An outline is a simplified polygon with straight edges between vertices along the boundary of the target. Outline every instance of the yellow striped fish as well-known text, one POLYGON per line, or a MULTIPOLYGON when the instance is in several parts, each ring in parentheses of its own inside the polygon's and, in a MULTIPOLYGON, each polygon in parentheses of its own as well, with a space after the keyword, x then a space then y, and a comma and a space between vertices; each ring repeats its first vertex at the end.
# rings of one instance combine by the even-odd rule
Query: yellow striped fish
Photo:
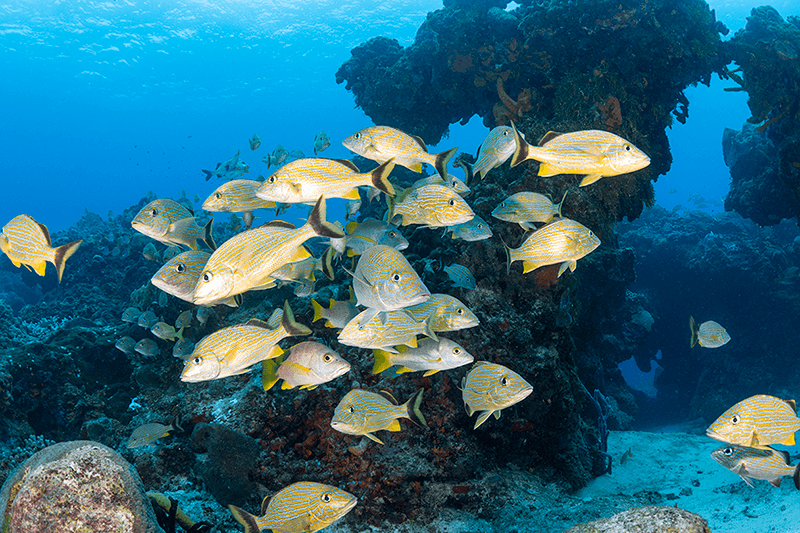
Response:
POLYGON ((239 179, 235 179, 225 183, 217 188, 203 203, 202 208, 207 211, 214 212, 237 213, 251 212, 256 209, 270 209, 278 207, 275 202, 266 201, 256 196, 256 190, 264 183, 256 180, 239 179))
POLYGON ((396 432, 402 430, 398 418, 406 418, 421 426, 427 426, 424 416, 419 409, 424 389, 419 389, 406 403, 399 405, 392 395, 386 391, 375 393, 360 389, 354 389, 349 392, 339 403, 335 409, 334 415, 331 421, 331 426, 337 431, 351 435, 363 435, 380 444, 384 443, 371 433, 381 430, 396 432))
POLYGON ((467 222, 474 217, 474 213, 464 199, 453 188, 438 184, 431 184, 414 189, 401 201, 395 204, 390 212, 390 221, 396 216, 402 216, 402 225, 417 224, 433 227, 451 226, 467 222))
POLYGON ((403 311, 389 311, 379 315, 373 314, 371 319, 366 316, 369 310, 362 312, 352 319, 342 330, 337 339, 340 343, 345 345, 370 349, 382 349, 392 352, 397 352, 392 346, 401 345, 417 347, 416 336, 422 334, 434 339, 438 337, 430 328, 430 320, 423 322, 417 322, 403 311))
POLYGON ((546 195, 524 191, 513 194, 498 205, 492 212, 492 216, 503 221, 517 223, 525 229, 534 229, 530 222, 550 223, 555 217, 561 217, 561 211, 566 191, 559 204, 554 204, 546 195))
MULTIPOLYGON (((165 263, 155 274, 151 279, 152 284, 166 293, 188 302, 192 302, 195 288, 200 275, 212 253, 202 250, 190 250, 177 255, 165 263)), ((241 302, 241 295, 214 302, 207 305, 222 304, 232 307, 237 307, 241 302)))
POLYGON ((707 436, 721 441, 744 446, 761 448, 773 444, 783 444, 791 446, 795 444, 794 434, 800 427, 800 420, 796 413, 796 405, 794 400, 783 400, 776 397, 765 395, 756 395, 739 402, 723 413, 706 431, 707 436))
POLYGON ((23 214, 15 217, 4 226, 0 235, 0 251, 6 254, 15 267, 25 266, 26 268, 35 272, 40 276, 44 276, 47 262, 51 263, 56 267, 58 281, 60 284, 66 260, 73 255, 81 244, 82 240, 75 241, 55 248, 51 247, 51 240, 49 232, 46 226, 38 222, 28 215, 23 214))
POLYGON ((143 234, 167 245, 183 245, 193 249, 197 249, 196 240, 203 240, 210 249, 214 250, 216 246, 212 234, 213 217, 202 229, 197 224, 194 214, 180 203, 169 198, 155 199, 142 208, 132 221, 133 229, 143 234))
POLYGON ((461 389, 466 411, 469 417, 476 412, 481 410, 474 427, 475 430, 486 421, 492 413, 499 420, 502 409, 509 407, 523 400, 532 393, 532 386, 521 376, 504 366, 484 361, 478 361, 463 379, 461 389))
POLYGON ((325 198, 320 196, 305 225, 299 228, 284 223, 261 226, 236 235, 221 245, 210 257, 198 280, 194 295, 194 304, 204 305, 225 299, 252 289, 266 288, 275 281, 269 275, 287 263, 303 260, 311 255, 301 244, 314 236, 333 237, 343 237, 342 230, 326 220, 325 198))
POLYGON ((296 387, 303 389, 314 389, 319 385, 330 381, 350 371, 351 367, 338 353, 327 346, 317 342, 305 341, 291 347, 289 356, 278 363, 276 358, 262 362, 262 384, 264 390, 270 390, 280 379, 284 379, 281 389, 288 389, 296 387))
POLYGON ((377 374, 393 366, 398 365, 397 374, 410 372, 425 371, 424 377, 432 375, 442 370, 447 370, 459 367, 473 362, 475 358, 459 344, 449 339, 440 338, 439 340, 425 339, 420 341, 417 348, 411 348, 399 347, 399 353, 395 354, 384 350, 373 350, 374 362, 372 373, 377 374))
POLYGON ((469 308, 456 298, 447 294, 435 293, 426 301, 404 309, 405 312, 418 322, 424 322, 430 319, 430 329, 435 332, 443 332, 452 331, 474 327, 479 324, 479 319, 469 308))
POLYGON ((422 165, 426 163, 432 165, 443 179, 447 176, 447 163, 457 151, 457 147, 437 154, 430 154, 423 140, 416 136, 409 135, 400 130, 386 126, 373 126, 361 130, 346 138, 342 143, 345 147, 359 155, 383 163, 393 158, 395 163, 410 169, 415 172, 422 172, 422 165))
POLYGON ((567 268, 574 272, 577 260, 589 254, 600 245, 600 241, 593 232, 578 222, 566 218, 562 218, 552 222, 533 232, 527 237, 519 248, 514 249, 506 247, 508 258, 508 272, 513 261, 523 261, 523 273, 548 265, 561 263, 558 273, 559 278, 567 268))
POLYGON ((371 186, 390 196, 395 196, 395 191, 388 178, 395 165, 391 159, 369 172, 363 173, 350 161, 345 159, 303 158, 288 163, 270 175, 256 192, 257 196, 264 200, 285 203, 314 203, 322 194, 327 198, 342 198, 350 200, 360 200, 358 187, 371 186))
POLYGON ((479 173, 482 180, 488 172, 494 168, 500 166, 512 156, 516 148, 514 130, 508 126, 499 126, 492 129, 481 144, 477 159, 472 169, 472 173, 479 173))
POLYGON ((560 174, 579 174, 586 175, 580 183, 581 187, 595 182, 605 176, 614 176, 632 172, 647 167, 650 163, 650 159, 646 154, 623 138, 609 132, 600 130, 587 130, 561 134, 550 132, 544 136, 538 147, 529 145, 514 126, 516 149, 510 164, 512 168, 526 160, 533 159, 540 162, 538 176, 552 176, 560 174))
POLYGON ((727 331, 718 323, 714 321, 707 321, 697 326, 694 318, 690 316, 690 326, 691 334, 690 345, 692 348, 699 343, 702 347, 709 348, 718 348, 728 343, 732 339, 727 331))
POLYGON ((197 382, 228 377, 246 372, 256 363, 281 355, 283 351, 276 344, 283 339, 291 336, 310 335, 310 328, 296 322, 287 300, 284 306, 280 327, 272 328, 265 322, 254 318, 246 323, 223 328, 203 338, 196 346, 190 357, 185 363, 180 379, 185 382, 197 382))
POLYGON ((784 476, 792 476, 796 489, 800 490, 800 464, 791 466, 788 452, 767 447, 763 449, 732 445, 716 449, 711 453, 711 457, 720 464, 740 476, 750 487, 755 487, 751 479, 759 479, 769 481, 774 487, 779 487, 784 476))
POLYGON ((347 514, 357 503, 356 497, 351 494, 332 486, 313 482, 296 482, 282 489, 269 498, 264 499, 260 517, 254 516, 233 505, 228 506, 235 520, 244 526, 245 533, 255 533, 266 530, 271 530, 276 533, 316 532, 332 524, 347 514))
MULTIPOLYGON (((430 292, 416 272, 402 253, 391 246, 381 245, 376 245, 361 254, 353 274, 353 288, 358 305, 366 307, 379 312, 398 310, 427 300, 430 296, 430 292)), ((375 315, 375 312, 369 314, 368 319, 375 315)))

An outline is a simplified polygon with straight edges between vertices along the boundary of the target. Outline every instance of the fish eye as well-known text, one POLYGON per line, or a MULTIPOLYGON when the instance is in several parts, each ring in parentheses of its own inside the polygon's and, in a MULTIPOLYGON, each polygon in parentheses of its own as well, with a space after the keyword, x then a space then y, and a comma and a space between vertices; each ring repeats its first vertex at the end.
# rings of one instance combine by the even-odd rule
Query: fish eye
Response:
POLYGON ((480 223, 478 223, 477 226, 479 228, 483 228, 483 225, 480 223))
POLYGON ((501 385, 503 386, 507 386, 508 382, 508 381, 506 377, 502 377, 501 380, 501 385))
POLYGON ((327 353, 324 356, 324 360, 325 362, 329 362, 333 359, 332 358, 331 354, 327 353))
POLYGON ((457 314, 462 315, 463 315, 463 312, 464 314, 463 308, 458 308, 457 310, 457 314))
POLYGON ((351 414, 355 413, 355 410, 353 406, 351 406, 353 405, 349 406, 349 410, 351 414))
POLYGON ((182 273, 185 269, 185 266, 181 263, 180 263, 176 265, 176 271, 180 273, 181 271, 182 273))
POLYGON ((631 150, 631 146, 629 144, 627 144, 623 146, 626 151, 630 151, 631 150))
POLYGON ((401 277, 399 273, 394 273, 392 276, 392 281, 397 282, 401 281, 401 277))
POLYGON ((221 195, 218 191, 215 195, 216 199, 220 199, 221 197, 221 195))
POLYGON ((275 183, 275 177, 274 175, 269 177, 269 182, 271 183, 275 183))
POLYGON ((213 274, 211 272, 207 272, 203 274, 203 281, 208 282, 213 278, 213 274))
POLYGON ((458 355, 462 352, 461 351, 459 348, 454 348, 453 350, 453 354, 458 355))
POLYGON ((449 207, 450 206, 454 206, 455 204, 455 203, 454 199, 450 199, 448 202, 449 207))
POLYGON ((501 202, 498 207, 505 207, 505 202, 501 202))
POLYGON ((353 135, 354 139, 360 139, 361 135, 360 133, 356 133, 353 135))
POLYGON ((390 231, 387 235, 392 239, 396 237, 396 233, 394 231, 390 231))
POLYGON ((157 217, 158 215, 158 211, 157 209, 153 209, 151 212, 151 214, 153 217, 157 217))
POLYGON ((741 418, 737 415, 734 415, 731 419, 731 423, 735 425, 739 423, 740 419, 741 418))
POLYGON ((723 449, 723 454, 727 456, 729 456, 733 455, 733 449, 730 447, 726 447, 728 448, 723 449))
POLYGON ((198 365, 202 362, 202 358, 200 357, 195 357, 192 362, 197 365, 198 365))
POLYGON ((323 493, 321 497, 324 502, 330 502, 331 499, 329 494, 325 493, 323 493))

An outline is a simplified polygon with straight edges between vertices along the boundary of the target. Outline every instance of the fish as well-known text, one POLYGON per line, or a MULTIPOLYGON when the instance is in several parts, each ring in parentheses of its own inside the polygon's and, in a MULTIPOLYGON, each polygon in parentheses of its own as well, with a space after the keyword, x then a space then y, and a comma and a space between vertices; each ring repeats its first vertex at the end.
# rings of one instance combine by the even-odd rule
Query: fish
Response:
POLYGON ((397 195, 397 201, 399 201, 406 197, 409 193, 415 189, 428 185, 436 184, 450 188, 463 197, 467 196, 471 193, 471 189, 459 178, 452 176, 448 176, 447 181, 438 175, 434 175, 423 178, 416 181, 410 186, 397 195))
POLYGON ((184 245, 194 250, 197 249, 197 240, 203 240, 212 251, 216 248, 212 233, 213 218, 202 228, 197 225, 195 216, 191 211, 181 204, 169 198, 162 198, 150 202, 139 211, 132 221, 133 229, 143 234, 167 245, 184 245))
POLYGON ((272 209, 278 207, 275 202, 266 201, 256 196, 256 192, 263 183, 256 180, 234 179, 219 186, 202 204, 203 209, 210 212, 243 213, 251 212, 256 209, 272 209))
MULTIPOLYGON (((166 293, 191 303, 193 302, 195 288, 198 280, 212 253, 202 250, 190 250, 179 254, 165 263, 154 275, 151 279, 152 284, 166 293)), ((216 305, 221 304, 236 308, 241 302, 241 295, 236 296, 225 298, 219 301, 213 302, 207 305, 216 305)))
POLYGON ((227 505, 235 520, 244 526, 245 533, 257 533, 261 531, 270 530, 275 533, 316 532, 332 524, 344 516, 354 508, 358 499, 351 494, 335 487, 313 482, 296 482, 275 493, 269 501, 265 498, 262 504, 261 516, 254 516, 232 504, 227 505))
POLYGON ((487 173, 491 170, 505 163, 514 153, 516 146, 513 127, 505 126, 498 126, 490 131, 481 144, 477 158, 472 168, 473 173, 478 173, 483 180, 487 173))
POLYGON ((795 433, 800 427, 800 419, 797 415, 795 400, 784 400, 776 397, 765 395, 755 395, 739 402, 727 410, 711 424, 706 431, 706 435, 717 440, 742 446, 762 448, 774 444, 782 444, 790 446, 795 444, 795 433))
POLYGON ((154 244, 152 242, 148 242, 145 246, 142 252, 143 257, 147 260, 156 262, 160 261, 160 255, 154 244))
POLYGON ((354 293, 357 300, 357 305, 369 308, 365 317, 366 321, 379 312, 394 311, 425 301, 430 297, 430 292, 403 254, 390 246, 376 245, 361 254, 352 276, 354 293))
POLYGON ((470 416, 474 413, 480 411, 474 427, 475 430, 481 425, 493 414, 498 419, 500 418, 501 410, 520 402, 532 393, 532 386, 520 375, 506 367, 501 365, 484 361, 478 361, 463 379, 461 385, 462 395, 467 415, 470 416))
MULTIPOLYGON (((273 151, 271 159, 271 163, 277 167, 281 166, 285 163, 289 156, 289 152, 286 148, 279 144, 273 151)), ((269 169, 269 163, 268 166, 269 169)))
POLYGON ((311 331, 307 326, 297 323, 287 300, 284 305, 281 326, 277 328, 270 328, 267 323, 257 319, 252 319, 246 323, 226 327, 206 336, 197 343, 190 357, 185 363, 180 378, 182 382, 197 382, 227 377, 244 373, 250 370, 251 366, 259 362, 279 356, 284 352, 277 345, 282 339, 292 336, 310 335, 311 331))
POLYGON ((401 251, 408 247, 409 243, 395 226, 373 218, 369 218, 359 223, 351 222, 346 225, 346 235, 341 239, 331 239, 331 246, 340 254, 347 250, 347 255, 352 257, 363 253, 368 249, 376 245, 385 245, 401 251))
POLYGON ((202 170, 202 172, 206 174, 206 181, 210 180, 213 176, 217 176, 223 178, 226 174, 232 170, 238 165, 239 161, 240 149, 233 157, 227 160, 216 165, 215 170, 211 171, 207 170, 202 170))
POLYGON ((15 217, 5 225, 0 233, 0 249, 11 261, 16 268, 23 266, 41 276, 45 276, 46 264, 50 261, 55 267, 59 284, 61 281, 66 261, 77 251, 83 240, 78 240, 56 247, 52 247, 49 231, 45 225, 38 222, 28 215, 23 214, 15 217))
POLYGON ((405 312, 418 322, 430 321, 430 329, 435 332, 444 332, 470 328, 479 325, 479 319, 469 308, 456 298, 447 294, 439 293, 434 293, 427 301, 405 308, 405 312))
POLYGON ((401 201, 394 204, 390 210, 388 221, 392 221, 397 216, 402 216, 401 225, 417 224, 432 227, 451 226, 467 222, 475 216, 473 211, 462 197, 451 188, 438 184, 431 184, 414 189, 401 201))
POLYGON ((406 418, 420 426, 427 426, 425 419, 419 408, 422 401, 423 389, 418 389, 407 402, 401 405, 386 391, 375 393, 361 389, 354 389, 347 393, 335 408, 334 415, 331 421, 331 427, 337 431, 351 435, 360 435, 365 436, 382 445, 384 443, 372 433, 381 430, 397 432, 401 430, 399 419, 406 418))
POLYGON ((180 330, 186 327, 190 327, 192 320, 192 310, 185 310, 179 314, 175 321, 174 328, 180 330))
POLYGON ((270 390, 280 379, 284 380, 281 389, 288 389, 296 387, 314 389, 319 385, 330 381, 349 372, 351 367, 349 363, 343 359, 340 354, 323 344, 311 341, 307 341, 292 346, 288 357, 279 363, 274 358, 263 362, 262 382, 264 390, 270 390))
POLYGON ((454 263, 448 266, 444 266, 444 270, 453 283, 452 288, 462 288, 471 290, 476 288, 476 281, 473 275, 469 269, 462 265, 454 263))
POLYGON ((360 313, 344 326, 338 337, 338 342, 345 345, 370 349, 382 349, 392 352, 398 352, 393 346, 402 345, 417 347, 416 336, 422 334, 434 339, 438 338, 430 327, 431 319, 419 323, 404 311, 389 311, 379 315, 366 316, 369 310, 360 313))
POLYGON ((157 302, 159 306, 163 308, 168 306, 169 302, 169 296, 166 292, 162 292, 160 293, 159 293, 157 302))
POLYGON ((800 490, 800 464, 794 466, 790 464, 790 458, 788 452, 771 448, 753 448, 730 444, 712 451, 711 456, 716 462, 740 476, 750 487, 755 487, 751 479, 759 479, 769 481, 774 487, 780 487, 783 476, 792 476, 796 489, 800 490))
POLYGON ((633 456, 631 448, 628 448, 623 454, 620 459, 620 464, 623 465, 633 456))
POLYGON ((204 306, 199 306, 196 310, 196 317, 201 326, 205 325, 212 313, 214 313, 213 308, 204 306))
POLYGON ((555 217, 562 217, 561 211, 566 192, 558 204, 554 204, 547 196, 532 192, 524 191, 513 194, 498 205, 492 212, 492 216, 503 221, 517 223, 525 229, 534 229, 530 222, 550 223, 555 217))
POLYGON ((417 348, 407 348, 403 346, 398 347, 398 354, 378 349, 373 351, 374 361, 372 373, 377 374, 395 365, 401 366, 396 370, 397 374, 410 372, 425 371, 424 377, 432 375, 442 370, 447 370, 459 367, 473 362, 475 358, 459 344, 451 340, 443 338, 436 340, 426 338, 419 341, 417 348))
POLYGON ((149 329, 156 337, 171 341, 176 339, 183 340, 183 327, 178 331, 171 325, 164 322, 158 322, 149 329))
POLYGON ((173 258, 181 253, 181 248, 178 246, 168 246, 161 255, 161 260, 166 262, 173 258))
POLYGON ((321 304, 311 299, 314 315, 312 322, 325 318, 325 327, 341 329, 356 316, 360 313, 358 309, 351 301, 340 301, 330 300, 329 308, 323 308, 321 304))
POLYGON ((357 214, 361 207, 362 203, 361 198, 348 201, 345 208, 345 219, 348 220, 353 217, 357 214))
POLYGON ((194 343, 186 339, 179 339, 173 346, 172 353, 173 357, 185 360, 189 358, 195 347, 194 343))
POLYGON ((473 242, 490 238, 494 235, 487 222, 476 214, 472 219, 464 223, 454 225, 446 228, 445 235, 448 230, 452 232, 451 237, 454 239, 461 239, 468 242, 473 242))
POLYGON ((638 148, 623 138, 607 131, 597 130, 586 130, 560 134, 551 131, 543 137, 539 146, 529 145, 512 123, 516 144, 516 148, 511 161, 512 168, 526 160, 533 159, 540 162, 538 175, 547 177, 562 174, 574 174, 585 175, 580 184, 581 187, 591 184, 606 176, 614 176, 634 172, 650 165, 650 158, 638 148))
POLYGON ((690 326, 691 334, 690 345, 692 348, 699 343, 701 347, 710 348, 718 348, 728 343, 732 339, 727 331, 718 323, 714 321, 707 321, 697 326, 693 317, 690 316, 690 326))
POLYGON ((437 154, 430 154, 423 140, 418 137, 409 135, 400 130, 386 126, 372 126, 361 130, 347 137, 342 143, 345 147, 359 155, 382 163, 394 158, 396 164, 403 166, 415 172, 422 172, 422 164, 431 164, 443 179, 447 176, 447 164, 458 149, 453 148, 437 154))
POLYGON ((305 153, 301 150, 297 149, 299 150, 294 150, 289 153, 289 157, 293 159, 300 159, 305 158, 305 153))
POLYGON ((261 141, 260 137, 256 134, 255 134, 251 137, 253 138, 248 139, 251 151, 253 151, 260 147, 261 143, 261 141))
POLYGON ((131 434, 127 443, 127 448, 136 448, 150 445, 157 440, 166 436, 171 432, 177 430, 183 431, 184 430, 174 422, 169 425, 154 423, 150 423, 144 424, 136 428, 131 434))
POLYGON ((266 225, 251 229, 236 235, 221 245, 209 258, 197 282, 194 293, 193 302, 199 305, 207 305, 253 289, 270 287, 274 282, 270 274, 287 263, 298 261, 310 256, 309 252, 301 244, 315 236, 339 238, 344 236, 342 230, 326 220, 325 198, 320 196, 306 224, 299 228, 283 223, 279 225, 266 225))
POLYGON ((560 218, 529 234, 520 247, 513 249, 506 245, 507 257, 507 272, 510 272, 510 266, 515 261, 523 261, 523 274, 543 266, 561 263, 558 273, 559 278, 568 267, 572 272, 576 268, 577 260, 589 254, 600 245, 600 241, 592 231, 576 221, 565 218, 560 218))
POLYGON ((148 357, 152 357, 156 356, 160 354, 160 349, 156 343, 156 342, 148 338, 140 340, 134 347, 134 351, 148 357))
POLYGON ((388 178, 395 164, 391 159, 368 173, 362 173, 351 161, 344 159, 303 158, 288 163, 276 171, 264 181, 255 193, 257 197, 265 201, 285 203, 314 203, 322 194, 327 198, 341 198, 349 200, 360 200, 358 186, 372 186, 391 196, 395 196, 395 190, 388 178))
POLYGON ((135 307, 128 307, 122 314, 121 318, 123 322, 132 323, 138 323, 138 320, 142 313, 142 311, 135 307))
POLYGON ((151 310, 146 310, 140 315, 137 320, 137 325, 144 328, 149 330, 153 325, 159 321, 158 316, 151 310))
POLYGON ((330 146, 330 138, 324 131, 320 131, 315 137, 314 142, 314 154, 316 155, 326 149, 330 146))
POLYGON ((134 348, 137 342, 132 338, 128 336, 123 336, 115 343, 115 347, 120 350, 124 353, 129 355, 135 352, 134 348))
POLYGON ((558 314, 556 318, 556 325, 559 327, 566 327, 573 323, 573 319, 570 312, 572 306, 570 300, 569 291, 565 290, 560 297, 558 314))

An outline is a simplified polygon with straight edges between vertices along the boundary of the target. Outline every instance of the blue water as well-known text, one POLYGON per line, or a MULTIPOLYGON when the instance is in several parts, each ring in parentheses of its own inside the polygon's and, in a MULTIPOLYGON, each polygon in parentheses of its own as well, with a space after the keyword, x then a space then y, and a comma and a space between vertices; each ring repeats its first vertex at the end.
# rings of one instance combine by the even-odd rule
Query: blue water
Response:
MULTIPOLYGON (((351 95, 335 82, 334 73, 350 55, 350 49, 371 37, 384 34, 408 46, 427 12, 441 7, 441 0, 335 1, 204 2, 102 1, 58 2, 18 0, 0 5, 0 71, 5 82, 0 85, 0 145, 3 155, 2 179, 6 201, 0 204, 0 224, 24 211, 57 231, 74 223, 88 210, 104 216, 124 210, 151 190, 160 196, 205 198, 220 182, 206 182, 202 173, 241 150, 253 178, 268 171, 260 159, 278 144, 310 154, 314 136, 323 129, 333 140, 326 157, 349 157, 339 141, 372 121, 354 106, 351 95), (263 146, 251 153, 246 140, 258 132, 263 146)), ((716 80, 710 89, 703 86, 687 89, 690 117, 686 125, 676 124, 669 132, 675 162, 672 171, 656 183, 657 201, 668 208, 685 203, 692 193, 721 202, 728 187, 728 172, 722 161, 721 138, 723 127, 738 128, 749 115, 743 94, 721 92, 726 83, 716 80)), ((476 116, 467 126, 454 126, 450 137, 440 144, 474 153, 487 130, 476 116)), ((741 28, 755 1, 721 2, 709 2, 732 31, 741 28)), ((772 3, 784 16, 791 13, 791 1, 772 3)))

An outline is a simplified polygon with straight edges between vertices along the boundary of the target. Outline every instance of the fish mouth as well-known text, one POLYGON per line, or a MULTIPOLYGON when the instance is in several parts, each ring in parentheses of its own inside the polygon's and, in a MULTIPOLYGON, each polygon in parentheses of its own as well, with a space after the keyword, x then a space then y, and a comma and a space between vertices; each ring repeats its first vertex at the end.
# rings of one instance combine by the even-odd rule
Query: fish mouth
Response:
POLYGON ((357 503, 357 499, 354 495, 351 500, 341 509, 341 515, 347 514, 348 512, 354 508, 357 503))
POLYGON ((706 431, 706 436, 723 442, 727 442, 726 437, 718 433, 710 428, 709 427, 706 431))

